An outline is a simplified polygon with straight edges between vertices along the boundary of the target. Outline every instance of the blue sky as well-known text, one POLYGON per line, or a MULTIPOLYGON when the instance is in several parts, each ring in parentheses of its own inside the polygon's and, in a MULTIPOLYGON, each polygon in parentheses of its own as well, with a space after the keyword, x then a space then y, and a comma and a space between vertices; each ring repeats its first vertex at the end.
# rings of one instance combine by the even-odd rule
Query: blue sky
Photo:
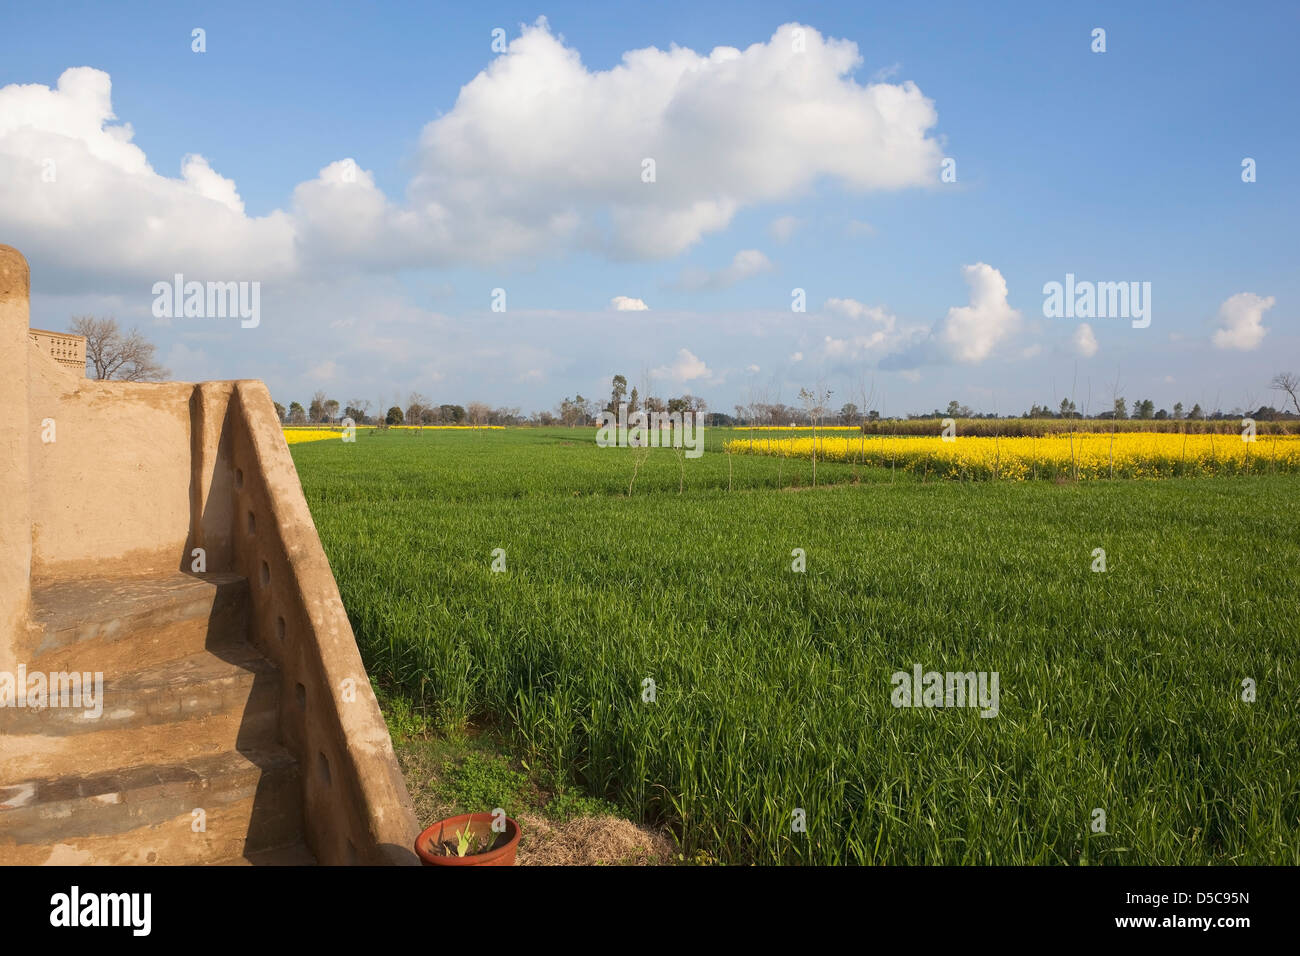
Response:
POLYGON ((279 401, 306 400, 315 389, 386 405, 416 390, 436 400, 549 408, 569 394, 602 395, 613 372, 651 375, 655 392, 701 394, 719 411, 756 394, 793 403, 800 386, 820 383, 850 401, 860 379, 875 384, 875 406, 891 415, 959 402, 1005 414, 1069 395, 1099 411, 1117 380, 1126 397, 1231 408, 1279 401, 1266 387, 1274 372, 1300 369, 1295 182, 1298 6, 1290 4, 1011 5, 934 4, 889 11, 861 3, 451 6, 382 3, 346 8, 259 4, 59 4, 14 9, 0 42, 0 239, 28 253, 33 267, 33 324, 62 329, 74 312, 110 313, 148 332, 179 379, 265 378, 279 401), (261 282, 261 322, 253 329, 220 318, 156 319, 151 286, 178 271, 192 279, 261 282), (1069 273, 1085 281, 1151 283, 1151 325, 1141 329, 1120 318, 1044 318, 1042 286, 1069 273), (628 52, 677 45, 695 58, 684 74, 659 59, 641 69, 621 67, 628 52), (655 184, 609 168, 662 148, 655 184), (366 190, 349 192, 322 170, 351 158, 366 190), (789 24, 808 30, 809 50, 792 58, 789 24), (956 182, 940 182, 940 158, 956 160, 956 182), (646 311, 615 311, 615 296, 643 301, 646 311), (103 99, 111 82, 111 119, 86 110, 103 99), (142 158, 118 150, 124 123, 142 158), (507 312, 489 310, 494 288, 507 290, 507 312), (1242 158, 1256 160, 1257 182, 1241 182, 1242 158), (805 289, 807 312, 791 312, 791 289, 805 289), (57 181, 41 182, 38 170, 57 156, 57 181), (191 51, 192 28, 206 30, 206 53, 191 51), (900 90, 897 116, 874 110, 900 90), (511 44, 504 54, 490 48, 498 26, 511 44), (1106 30, 1106 53, 1091 51, 1096 27, 1106 30), (198 155, 203 166, 186 177, 183 158, 198 155), (716 47, 734 47, 744 56, 709 58, 716 47))

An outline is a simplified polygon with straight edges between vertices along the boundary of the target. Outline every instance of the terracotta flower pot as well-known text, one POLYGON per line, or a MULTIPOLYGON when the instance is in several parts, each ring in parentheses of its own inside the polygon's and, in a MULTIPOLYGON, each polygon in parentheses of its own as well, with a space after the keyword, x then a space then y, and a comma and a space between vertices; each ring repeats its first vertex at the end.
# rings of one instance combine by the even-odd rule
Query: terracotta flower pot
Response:
POLYGON ((516 853, 521 831, 516 821, 507 817, 505 834, 492 833, 493 815, 488 813, 475 813, 459 815, 439 821, 421 832, 415 843, 415 851, 425 866, 511 866, 515 864, 516 853), (505 836, 505 841, 490 851, 466 856, 444 855, 434 852, 434 848, 443 840, 456 841, 458 832, 464 830, 467 825, 479 842, 505 836))

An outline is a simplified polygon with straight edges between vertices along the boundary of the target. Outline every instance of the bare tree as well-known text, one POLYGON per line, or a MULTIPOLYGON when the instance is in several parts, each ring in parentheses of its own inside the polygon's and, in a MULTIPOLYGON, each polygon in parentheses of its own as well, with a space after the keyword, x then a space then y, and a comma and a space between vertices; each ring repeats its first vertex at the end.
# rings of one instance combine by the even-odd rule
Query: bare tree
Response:
POLYGON ((1115 379, 1111 389, 1112 403, 1111 421, 1112 425, 1109 448, 1109 462, 1110 478, 1114 479, 1114 466, 1113 447, 1115 442, 1118 412, 1124 400, 1119 395, 1121 387, 1120 382, 1120 370, 1117 366, 1115 379))
POLYGON ((633 442, 631 435, 632 429, 629 418, 629 426, 625 439, 630 449, 633 462, 633 472, 629 483, 628 496, 632 495, 635 483, 639 470, 648 458, 650 450, 648 435, 651 414, 663 410, 664 402, 653 394, 653 375, 648 366, 643 365, 640 374, 640 387, 643 405, 643 413, 647 419, 647 427, 639 430, 637 442, 633 442))
POLYGON ((344 412, 345 416, 351 418, 357 423, 365 423, 369 416, 370 401, 358 398, 354 398, 348 401, 344 412))
POLYGON ((317 424, 324 423, 326 418, 325 405, 329 399, 326 393, 322 390, 317 390, 313 396, 308 409, 308 416, 312 424, 317 424))
POLYGON ((86 357, 94 372, 94 378, 102 380, 111 379, 140 382, 165 380, 172 373, 155 360, 156 346, 144 338, 138 329, 133 328, 129 333, 122 333, 114 317, 102 319, 87 315, 72 317, 71 331, 86 338, 86 357))
POLYGON ((1300 412, 1300 376, 1288 372, 1275 375, 1270 384, 1270 388, 1281 391, 1289 396, 1298 415, 1300 412))
POLYGON ((424 425, 424 413, 429 405, 429 399, 421 393, 412 391, 409 395, 404 415, 405 424, 424 425))
POLYGON ((816 488, 816 479, 817 425, 825 413, 832 393, 819 383, 815 390, 811 391, 805 388, 800 388, 799 397, 812 426, 812 475, 813 487, 816 488))
MULTIPOLYGON (((777 378, 774 374, 763 394, 763 401, 765 410, 766 420, 769 425, 779 426, 783 424, 785 406, 782 402, 782 388, 777 378)), ((783 488, 783 469, 788 456, 789 444, 775 436, 781 450, 781 455, 778 461, 778 489, 783 488)))
MULTIPOLYGON (((873 373, 869 387, 861 377, 858 378, 856 396, 860 404, 858 408, 859 442, 858 458, 865 462, 865 444, 866 430, 865 425, 869 411, 869 407, 875 398, 876 388, 873 373)), ((856 465, 857 460, 855 457, 855 481, 857 480, 856 465)))

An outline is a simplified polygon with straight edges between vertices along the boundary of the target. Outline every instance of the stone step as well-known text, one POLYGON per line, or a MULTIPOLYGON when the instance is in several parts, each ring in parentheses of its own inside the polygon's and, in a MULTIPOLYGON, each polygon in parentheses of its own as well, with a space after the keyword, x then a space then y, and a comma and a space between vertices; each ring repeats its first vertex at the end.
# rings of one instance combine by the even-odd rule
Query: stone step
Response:
POLYGON ((29 671, 103 671, 106 679, 149 665, 170 661, 247 638, 249 590, 244 578, 230 573, 191 574, 176 572, 163 575, 126 578, 96 578, 48 583, 33 587, 31 619, 41 636, 33 660, 24 663, 29 671))
POLYGON ((104 678, 102 697, 88 713, 86 707, 0 707, 0 783, 73 772, 86 773, 145 763, 174 762, 233 749, 245 750, 278 743, 279 679, 278 670, 248 643, 233 643, 131 672, 114 679, 104 678))
POLYGON ((302 832, 301 784, 296 761, 283 749, 275 747, 241 753, 232 751, 175 764, 145 765, 107 772, 32 779, 0 787, 0 864, 192 864, 226 860, 298 843, 302 832))
POLYGON ((227 866, 318 866, 315 856, 301 841, 292 845, 254 852, 246 855, 217 861, 208 865, 227 866))

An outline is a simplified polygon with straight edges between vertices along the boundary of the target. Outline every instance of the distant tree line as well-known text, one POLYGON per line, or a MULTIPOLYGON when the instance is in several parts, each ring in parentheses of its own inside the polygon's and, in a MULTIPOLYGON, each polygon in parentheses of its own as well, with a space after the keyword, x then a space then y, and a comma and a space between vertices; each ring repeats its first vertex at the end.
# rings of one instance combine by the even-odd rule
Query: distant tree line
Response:
POLYGON ((1020 417, 1027 418, 1089 418, 1101 420, 1127 420, 1174 421, 1191 420, 1195 421, 1234 420, 1249 416, 1258 421, 1269 421, 1293 419, 1300 416, 1264 404, 1253 410, 1239 407, 1228 411, 1218 410, 1207 412, 1196 402, 1188 411, 1181 402, 1175 403, 1171 411, 1164 408, 1156 409, 1154 402, 1149 399, 1136 400, 1130 409, 1125 397, 1115 397, 1111 408, 1091 416, 1086 416, 1079 412, 1074 402, 1065 398, 1056 411, 1046 406, 1034 405, 1020 417))
POLYGON ((341 407, 339 401, 328 397, 324 391, 317 391, 306 408, 295 400, 287 408, 277 401, 273 404, 282 423, 297 425, 325 424, 336 425, 349 418, 356 424, 385 427, 395 425, 514 425, 528 423, 518 407, 493 408, 482 402, 471 402, 466 406, 455 404, 435 404, 417 391, 409 395, 404 406, 394 403, 383 411, 383 402, 373 403, 355 397, 341 407), (378 409, 372 414, 372 406, 378 409))
POLYGON ((553 410, 534 413, 529 420, 530 425, 561 425, 576 427, 595 424, 603 411, 617 416, 621 405, 626 404, 628 416, 638 412, 679 413, 689 411, 703 414, 707 412, 707 401, 689 393, 674 397, 660 397, 652 394, 643 396, 637 386, 629 388, 627 378, 620 373, 612 377, 610 398, 603 403, 596 399, 589 399, 579 394, 572 398, 565 396, 553 410))
MULTIPOLYGON (((877 422, 943 418, 996 420, 1000 418, 1165 421, 1228 421, 1249 417, 1261 422, 1300 420, 1300 376, 1280 372, 1268 386, 1282 394, 1282 408, 1262 404, 1253 410, 1242 408, 1207 411, 1197 402, 1188 409, 1179 401, 1170 410, 1158 408, 1151 399, 1139 399, 1130 405, 1123 396, 1114 396, 1110 408, 1092 415, 1083 414, 1072 399, 1064 399, 1056 406, 1034 404, 1019 416, 981 413, 953 399, 944 409, 883 418, 877 409, 866 410, 854 402, 846 402, 836 411, 829 406, 830 391, 801 391, 801 406, 758 400, 734 407, 734 415, 710 411, 705 399, 688 393, 674 397, 644 395, 621 374, 612 376, 610 398, 604 402, 582 396, 564 397, 554 408, 523 415, 519 407, 492 407, 484 403, 435 404, 421 393, 411 392, 403 406, 394 402, 383 411, 384 403, 353 398, 343 405, 318 390, 306 407, 294 400, 287 408, 275 402, 276 412, 285 424, 337 424, 347 418, 365 425, 559 425, 577 427, 595 424, 603 411, 617 415, 620 406, 626 403, 628 412, 694 412, 705 414, 706 425, 730 427, 747 426, 870 425, 877 422)), ((643 373, 647 393, 651 388, 651 374, 643 373)), ((146 353, 141 364, 148 369, 151 355, 146 353)), ((871 400, 864 388, 862 398, 864 405, 871 400)))

